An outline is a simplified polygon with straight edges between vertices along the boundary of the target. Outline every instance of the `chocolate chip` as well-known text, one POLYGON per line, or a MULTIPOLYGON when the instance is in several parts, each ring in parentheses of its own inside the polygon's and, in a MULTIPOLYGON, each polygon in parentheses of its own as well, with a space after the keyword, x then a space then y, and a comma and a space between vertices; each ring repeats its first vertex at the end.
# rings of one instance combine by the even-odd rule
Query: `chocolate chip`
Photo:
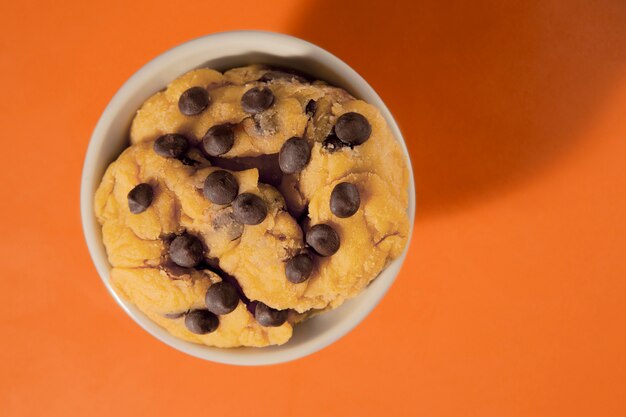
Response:
POLYGON ((260 325, 266 327, 276 327, 282 325, 286 321, 288 310, 277 310, 272 308, 261 302, 257 302, 254 313, 255 318, 260 325))
POLYGON ((181 113, 188 116, 191 116, 199 114, 206 109, 210 102, 210 97, 205 88, 199 87, 192 87, 185 91, 180 97, 178 102, 178 106, 181 113))
POLYGON ((173 262, 182 267, 191 268, 197 265, 202 259, 204 255, 204 248, 200 239, 192 235, 186 233, 176 237, 170 244, 169 249, 169 256, 173 262))
POLYGON ((189 146, 187 138, 185 136, 178 134, 167 134, 162 136, 161 136, 154 142, 153 147, 154 151, 159 155, 166 158, 178 158, 184 155, 189 146))
POLYGON ((287 279, 291 282, 296 284, 301 283, 307 280, 311 274, 313 269, 313 262, 311 258, 308 254, 300 254, 290 259, 286 263, 285 272, 287 279))
POLYGON ((292 137, 285 142, 282 146, 279 153, 279 165, 282 172, 289 174, 297 173, 304 169, 310 160, 311 152, 308 142, 306 139, 298 137, 292 137))
POLYGON ((210 333, 216 330, 219 325, 219 321, 218 317, 214 314, 207 310, 193 310, 186 315, 184 321, 185 325, 189 331, 195 334, 205 334, 210 333))
POLYGON ((332 134, 326 138, 322 144, 322 146, 327 152, 332 153, 333 153, 342 148, 348 146, 343 142, 336 136, 336 135, 332 134))
POLYGON ((340 246, 340 242, 338 234, 331 226, 324 224, 318 224, 310 228, 306 235, 306 243, 312 247, 320 256, 330 256, 337 252, 340 246))
POLYGON ((274 101, 274 96, 271 90, 266 87, 255 87, 245 92, 241 99, 241 104, 244 111, 251 114, 257 114, 271 107, 274 101))
POLYGON ((335 133, 340 140, 349 145, 359 145, 368 140, 371 134, 371 126, 367 119, 361 114, 353 112, 348 112, 339 117, 334 127, 335 133))
POLYGON ((239 302, 239 298, 237 290, 232 284, 224 281, 212 285, 208 288, 205 299, 208 310, 217 315, 224 315, 233 311, 237 306, 239 302))
POLYGON ((203 193, 205 197, 213 203, 222 205, 229 204, 234 200, 238 193, 239 186, 237 180, 230 172, 219 170, 208 175, 204 182, 203 193))
POLYGON ((309 100, 305 108, 305 113, 309 116, 313 116, 316 111, 317 107, 317 102, 314 100, 309 100))
POLYGON ((206 153, 211 156, 219 156, 229 151, 232 147, 234 143, 234 133, 231 124, 221 124, 212 127, 207 131, 202 140, 203 147, 206 153))
POLYGON ((332 213, 341 218, 346 218, 352 216, 358 211, 360 204, 360 195, 357 187, 353 184, 346 182, 342 182, 334 187, 330 197, 330 209, 332 213))
POLYGON ((232 202, 234 218, 241 223, 248 225, 256 225, 262 222, 265 218, 267 214, 267 208, 264 201, 256 195, 251 193, 242 193, 232 202))
POLYGON ((127 195, 129 209, 131 213, 136 214, 142 213, 144 211, 151 205, 153 198, 153 189, 149 184, 145 183, 141 183, 133 188, 127 195))

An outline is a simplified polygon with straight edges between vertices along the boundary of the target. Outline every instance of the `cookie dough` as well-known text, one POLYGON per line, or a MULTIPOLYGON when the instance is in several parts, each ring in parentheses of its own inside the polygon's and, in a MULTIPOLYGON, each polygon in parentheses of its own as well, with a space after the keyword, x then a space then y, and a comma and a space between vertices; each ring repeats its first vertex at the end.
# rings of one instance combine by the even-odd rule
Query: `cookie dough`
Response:
POLYGON ((130 129, 130 146, 109 166, 95 195, 95 208, 112 271, 110 280, 118 293, 175 336, 193 342, 222 347, 279 345, 289 341, 295 324, 320 311, 335 308, 364 289, 392 259, 400 255, 408 239, 408 173, 400 147, 379 112, 372 106, 355 98, 341 89, 286 71, 256 65, 229 70, 224 73, 204 68, 186 73, 147 100, 137 112, 130 129))

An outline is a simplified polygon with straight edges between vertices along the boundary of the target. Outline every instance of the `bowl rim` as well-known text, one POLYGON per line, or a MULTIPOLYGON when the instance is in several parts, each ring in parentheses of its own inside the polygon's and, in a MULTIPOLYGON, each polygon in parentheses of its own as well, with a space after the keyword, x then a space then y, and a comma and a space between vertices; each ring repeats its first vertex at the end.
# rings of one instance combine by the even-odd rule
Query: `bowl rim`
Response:
MULTIPOLYGON (((375 308, 395 280, 406 257, 411 243, 415 218, 415 189, 413 171, 409 154, 403 135, 390 111, 375 90, 358 73, 342 60, 319 46, 297 37, 280 33, 260 30, 236 30, 208 34, 180 44, 163 52, 144 65, 127 79, 113 96, 103 111, 91 135, 86 152, 81 175, 80 200, 81 224, 90 256, 103 283, 116 302, 137 324, 154 337, 172 348, 196 357, 214 362, 235 365, 268 365, 291 361, 314 353, 333 343, 351 331, 375 308), (333 72, 344 75, 349 79, 350 87, 357 86, 367 92, 370 104, 376 106, 386 120, 395 138, 401 147, 409 173, 408 203, 409 233, 406 245, 401 255, 380 273, 394 265, 395 272, 387 277, 377 277, 365 291, 370 295, 364 308, 354 309, 329 331, 313 337, 302 346, 292 349, 288 348, 289 342, 281 346, 281 350, 268 354, 263 352, 269 348, 215 348, 184 341, 172 335, 149 319, 118 295, 113 289, 109 279, 110 268, 104 247, 98 232, 100 228, 93 211, 93 199, 97 186, 92 186, 98 153, 105 144, 107 126, 112 123, 121 107, 134 90, 138 90, 143 79, 159 70, 169 60, 207 44, 236 40, 244 41, 252 39, 257 43, 261 40, 271 49, 272 42, 278 42, 315 53, 319 61, 332 68, 333 72), (253 349, 250 353, 233 353, 239 349, 253 349)), ((363 292, 355 298, 364 297, 363 292)))

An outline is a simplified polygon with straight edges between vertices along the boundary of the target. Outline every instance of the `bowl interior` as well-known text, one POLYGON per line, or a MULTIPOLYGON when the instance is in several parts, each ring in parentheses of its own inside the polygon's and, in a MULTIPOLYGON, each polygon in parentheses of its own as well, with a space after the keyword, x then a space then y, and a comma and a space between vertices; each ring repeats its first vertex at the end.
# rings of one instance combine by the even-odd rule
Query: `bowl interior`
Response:
POLYGON ((337 58, 317 46, 290 36, 258 31, 237 31, 206 36, 183 44, 155 58, 133 75, 114 96, 102 115, 92 135, 84 165, 81 187, 81 213, 86 241, 94 263, 108 290, 128 314, 143 328, 164 343, 194 356, 217 362, 241 365, 261 365, 289 361, 312 353, 335 341, 354 327, 375 307, 394 280, 406 255, 406 247, 402 256, 392 262, 363 293, 334 310, 315 317, 295 327, 292 339, 285 345, 259 349, 253 348, 219 349, 186 342, 176 338, 150 320, 134 306, 120 298, 112 289, 109 280, 109 266, 101 239, 101 231, 93 212, 93 197, 106 168, 128 145, 128 133, 131 121, 136 111, 146 99, 180 75, 192 69, 205 66, 221 70, 256 63, 293 68, 345 89, 355 96, 375 105, 382 113, 403 149, 410 172, 409 204, 408 213, 412 232, 415 206, 414 184, 408 153, 397 124, 378 95, 357 73, 337 58))

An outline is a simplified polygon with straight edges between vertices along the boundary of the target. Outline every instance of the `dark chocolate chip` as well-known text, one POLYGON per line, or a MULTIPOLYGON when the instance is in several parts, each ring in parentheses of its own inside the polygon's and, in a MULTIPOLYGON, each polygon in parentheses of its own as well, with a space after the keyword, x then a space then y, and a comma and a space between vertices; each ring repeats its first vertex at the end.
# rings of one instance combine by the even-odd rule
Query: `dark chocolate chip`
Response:
POLYGON ((188 116, 191 116, 199 114, 206 109, 210 102, 210 97, 208 94, 206 89, 202 87, 192 87, 185 91, 180 97, 178 102, 178 106, 181 113, 188 116))
POLYGON ((308 142, 306 139, 298 137, 292 137, 285 142, 282 146, 279 153, 279 165, 282 172, 289 174, 297 173, 304 169, 310 160, 311 152, 308 142))
POLYGON ((180 134, 168 134, 161 136, 154 142, 153 149, 159 155, 166 158, 179 158, 183 156, 187 150, 189 146, 187 138, 180 134))
POLYGON ((239 302, 239 298, 237 290, 232 284, 224 281, 212 285, 208 288, 205 299, 208 310, 217 315, 224 315, 233 311, 237 306, 239 302))
POLYGON ((342 148, 348 146, 343 142, 335 135, 331 133, 324 141, 322 145, 325 150, 330 153, 333 153, 342 148))
POLYGON ((315 251, 315 252, 321 256, 330 256, 337 252, 340 246, 340 242, 338 234, 331 226, 324 224, 318 224, 311 227, 306 234, 306 243, 312 247, 315 251))
POLYGON ((340 140, 347 144, 355 146, 363 143, 368 140, 371 134, 371 126, 368 120, 361 114, 353 112, 348 112, 339 117, 334 127, 335 133, 340 140))
POLYGON ((202 259, 204 255, 204 248, 200 239, 192 235, 186 233, 176 237, 170 244, 169 249, 169 256, 173 262, 182 267, 191 268, 197 265, 202 259))
POLYGON ((207 310, 193 310, 188 313, 185 317, 184 321, 185 325, 190 332, 197 334, 205 334, 210 333, 216 330, 219 325, 219 321, 218 317, 214 314, 207 310))
POLYGON ((277 310, 272 308, 261 302, 257 302, 254 313, 255 318, 260 325, 266 327, 276 327, 282 325, 286 321, 288 312, 287 310, 277 310))
POLYGON ((301 283, 307 280, 310 276, 313 270, 313 261, 308 254, 299 254, 292 258, 287 261, 285 269, 286 276, 289 281, 296 284, 301 283))
POLYGON ((271 107, 274 101, 274 96, 271 90, 266 87, 254 87, 244 93, 241 99, 241 104, 244 111, 251 114, 257 114, 271 107))
POLYGON ((222 205, 229 204, 234 200, 238 193, 239 186, 235 177, 229 172, 223 170, 219 170, 208 175, 204 182, 203 193, 205 197, 213 203, 222 205))
POLYGON ((149 184, 145 183, 141 183, 133 188, 127 195, 129 209, 131 213, 136 214, 142 213, 144 211, 151 205, 153 198, 153 189, 149 184))
POLYGON ((314 100, 309 100, 305 108, 305 113, 310 117, 314 115, 316 111, 317 107, 317 102, 314 100))
POLYGON ((203 147, 206 153, 211 156, 219 156, 229 151, 232 147, 234 143, 234 133, 231 124, 221 124, 212 127, 207 131, 202 140, 203 147))
POLYGON ((267 214, 267 208, 265 203, 261 198, 254 194, 250 193, 242 193, 232 202, 234 218, 241 223, 248 225, 256 225, 262 222, 265 218, 267 214))
POLYGON ((346 218, 355 214, 358 210, 360 206, 360 195, 358 189, 354 184, 347 182, 342 182, 334 187, 330 197, 330 209, 332 213, 341 218, 346 218))

